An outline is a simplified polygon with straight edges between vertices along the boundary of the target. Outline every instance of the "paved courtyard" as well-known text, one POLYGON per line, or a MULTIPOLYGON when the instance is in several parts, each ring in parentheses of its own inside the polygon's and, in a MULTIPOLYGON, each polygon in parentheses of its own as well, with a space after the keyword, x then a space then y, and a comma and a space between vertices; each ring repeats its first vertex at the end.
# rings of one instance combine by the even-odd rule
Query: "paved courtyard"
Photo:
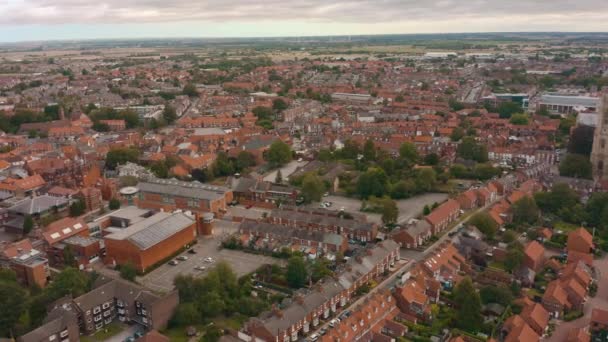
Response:
MULTIPOLYGON (((438 193, 429 193, 406 199, 396 201, 399 211, 398 223, 401 224, 421 214, 425 205, 431 206, 435 202, 440 203, 448 198, 448 194, 438 193)), ((323 202, 327 201, 332 202, 332 206, 328 209, 333 210, 339 210, 343 207, 346 212, 360 212, 362 201, 358 199, 339 196, 328 196, 323 198, 323 202)), ((374 213, 365 213, 367 216, 369 221, 381 224, 381 215, 374 213)), ((313 203, 309 206, 316 208, 319 208, 319 203, 313 203)))
POLYGON ((220 242, 223 237, 236 231, 238 224, 221 220, 215 221, 215 235, 211 238, 199 238, 199 242, 191 248, 196 251, 196 255, 185 252, 180 254, 189 258, 185 261, 179 261, 178 265, 172 266, 168 264, 164 264, 142 277, 137 278, 140 283, 151 289, 164 292, 173 290, 173 279, 178 275, 185 275, 204 276, 218 261, 225 261, 231 266, 239 277, 252 271, 265 264, 280 262, 274 258, 237 251, 224 249, 219 249, 220 242), (208 262, 204 260, 209 257, 213 258, 213 262, 208 262), (206 270, 197 270, 196 267, 204 266, 206 270))

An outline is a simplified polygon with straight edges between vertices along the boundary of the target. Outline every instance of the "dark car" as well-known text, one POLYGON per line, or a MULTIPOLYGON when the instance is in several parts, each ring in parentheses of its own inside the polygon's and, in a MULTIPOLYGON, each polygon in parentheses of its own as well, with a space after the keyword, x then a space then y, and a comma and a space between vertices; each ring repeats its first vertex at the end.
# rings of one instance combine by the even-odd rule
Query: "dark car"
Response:
POLYGON ((193 249, 191 249, 187 251, 189 252, 187 253, 192 254, 196 254, 197 252, 193 249))

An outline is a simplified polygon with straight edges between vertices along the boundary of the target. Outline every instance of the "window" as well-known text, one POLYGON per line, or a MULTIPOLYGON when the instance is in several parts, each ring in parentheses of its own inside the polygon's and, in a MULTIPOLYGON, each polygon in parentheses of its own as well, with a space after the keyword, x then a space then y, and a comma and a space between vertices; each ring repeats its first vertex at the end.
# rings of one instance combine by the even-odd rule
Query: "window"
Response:
POLYGON ((49 341, 53 341, 56 340, 57 336, 55 334, 50 336, 49 337, 49 341))
POLYGON ((103 327, 103 323, 99 323, 95 325, 95 328, 98 330, 102 328, 103 327))
POLYGON ((105 320, 105 324, 110 324, 112 322, 112 318, 108 318, 105 320))
POLYGON ((60 333, 60 337, 63 338, 67 336, 68 336, 68 331, 67 329, 65 330, 60 333))
POLYGON ((106 309, 110 307, 110 303, 104 303, 102 306, 103 309, 106 309))
POLYGON ((96 314, 100 312, 101 310, 99 306, 98 306, 94 308, 93 313, 96 314))
POLYGON ((145 317, 143 317, 142 320, 143 323, 148 323, 148 319, 145 317))
POLYGON ((102 317, 103 316, 99 315, 94 317, 94 321, 97 322, 101 321, 102 317))
POLYGON ((199 201, 195 199, 189 199, 188 202, 188 206, 191 207, 198 207, 199 205, 199 201))
POLYGON ((105 312, 104 312, 103 316, 106 317, 110 316, 111 315, 111 311, 107 311, 105 312))
POLYGON ((117 306, 120 307, 124 307, 124 303, 120 300, 117 300, 117 306))
POLYGON ((146 314, 147 316, 147 311, 144 309, 142 309, 141 312, 141 314, 145 316, 146 314))

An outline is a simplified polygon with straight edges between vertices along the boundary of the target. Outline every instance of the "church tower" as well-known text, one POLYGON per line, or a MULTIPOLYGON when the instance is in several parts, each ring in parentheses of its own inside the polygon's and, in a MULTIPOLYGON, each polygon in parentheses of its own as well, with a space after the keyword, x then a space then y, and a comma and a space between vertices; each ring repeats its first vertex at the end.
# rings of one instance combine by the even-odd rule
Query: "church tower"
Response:
POLYGON ((595 180, 608 180, 608 91, 604 91, 601 95, 598 110, 598 118, 595 130, 591 155, 591 161, 593 169, 593 176, 595 180))

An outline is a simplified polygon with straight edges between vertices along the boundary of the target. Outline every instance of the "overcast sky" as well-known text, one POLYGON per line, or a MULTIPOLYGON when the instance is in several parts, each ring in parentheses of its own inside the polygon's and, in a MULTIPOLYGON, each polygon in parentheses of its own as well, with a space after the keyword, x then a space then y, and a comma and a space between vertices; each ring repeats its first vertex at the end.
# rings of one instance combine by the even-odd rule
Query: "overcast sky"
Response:
POLYGON ((410 33, 549 31, 608 31, 608 0, 262 0, 30 0, 0 0, 0 41, 64 39, 165 37, 234 37, 410 33))

